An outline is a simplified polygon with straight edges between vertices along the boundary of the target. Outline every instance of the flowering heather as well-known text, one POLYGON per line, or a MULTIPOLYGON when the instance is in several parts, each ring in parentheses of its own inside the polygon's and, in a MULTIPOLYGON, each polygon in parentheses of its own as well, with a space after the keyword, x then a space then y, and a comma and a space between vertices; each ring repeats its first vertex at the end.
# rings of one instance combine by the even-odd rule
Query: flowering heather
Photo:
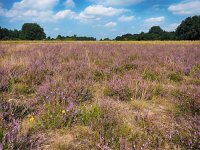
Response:
POLYGON ((10 43, 0 45, 0 149, 10 150, 15 149, 103 149, 111 150, 122 149, 132 149, 136 150, 143 149, 174 149, 193 150, 200 149, 200 54, 200 45, 197 43, 160 43, 154 44, 146 43, 85 43, 79 42, 75 43, 32 43, 26 44, 20 43, 16 44, 10 43))

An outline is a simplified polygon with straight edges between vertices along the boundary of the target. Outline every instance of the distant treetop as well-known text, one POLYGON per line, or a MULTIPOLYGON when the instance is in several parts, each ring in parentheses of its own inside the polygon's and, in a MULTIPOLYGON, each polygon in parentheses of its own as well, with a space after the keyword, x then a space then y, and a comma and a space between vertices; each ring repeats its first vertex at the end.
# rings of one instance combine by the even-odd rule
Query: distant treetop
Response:
POLYGON ((200 16, 192 16, 194 17, 189 17, 187 18, 183 21, 182 22, 178 27, 176 30, 176 35, 179 40, 200 40, 200 16))

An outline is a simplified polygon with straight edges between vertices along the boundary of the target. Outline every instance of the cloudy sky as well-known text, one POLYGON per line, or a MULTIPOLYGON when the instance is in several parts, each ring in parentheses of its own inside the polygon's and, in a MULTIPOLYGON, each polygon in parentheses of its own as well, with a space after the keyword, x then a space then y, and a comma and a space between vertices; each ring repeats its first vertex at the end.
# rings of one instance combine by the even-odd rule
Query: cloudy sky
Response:
POLYGON ((127 33, 139 33, 142 31, 147 32, 152 25, 160 25, 164 30, 171 31, 175 29, 180 24, 182 20, 189 16, 200 15, 200 0, 0 0, 0 26, 10 29, 21 29, 22 24, 26 22, 35 22, 39 24, 44 28, 47 35, 54 37, 59 34, 64 35, 72 35, 76 34, 82 36, 82 35, 91 36, 98 38, 103 38, 107 37, 112 38, 127 33))

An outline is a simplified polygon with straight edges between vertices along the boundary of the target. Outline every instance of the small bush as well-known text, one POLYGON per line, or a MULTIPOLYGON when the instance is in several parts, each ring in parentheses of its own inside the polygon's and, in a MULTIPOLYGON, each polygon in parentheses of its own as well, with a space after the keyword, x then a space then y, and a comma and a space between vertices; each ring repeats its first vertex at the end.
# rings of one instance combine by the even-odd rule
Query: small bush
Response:
POLYGON ((112 97, 116 97, 123 101, 130 101, 133 95, 133 93, 128 87, 124 87, 119 89, 116 89, 116 90, 109 87, 110 88, 106 88, 104 91, 104 95, 107 96, 112 97))
POLYGON ((176 72, 174 72, 169 74, 168 73, 168 77, 167 75, 168 79, 170 79, 171 81, 178 82, 179 82, 183 80, 183 78, 181 74, 176 72))
POLYGON ((34 109, 32 108, 27 107, 26 105, 20 102, 20 100, 14 99, 10 99, 9 102, 5 102, 1 104, 2 107, 2 111, 6 114, 4 114, 4 118, 7 122, 8 117, 9 119, 9 114, 13 114, 12 118, 13 116, 15 119, 19 119, 21 118, 21 119, 28 115, 30 113, 34 111, 34 109))
POLYGON ((190 71, 190 75, 193 76, 197 73, 200 72, 200 65, 198 64, 194 65, 194 66, 190 71))
POLYGON ((113 69, 112 67, 112 72, 116 74, 123 74, 124 72, 124 71, 123 67, 114 67, 113 69))
POLYGON ((0 67, 0 93, 3 92, 7 91, 8 90, 9 80, 8 73, 7 75, 6 70, 0 67))
POLYGON ((90 100, 93 98, 93 94, 91 90, 87 87, 81 87, 74 89, 74 93, 75 91, 76 98, 78 102, 82 102, 90 100))
POLYGON ((132 70, 137 69, 138 66, 134 64, 126 64, 124 67, 125 70, 130 71, 132 70))
POLYGON ((0 143, 2 143, 5 132, 5 129, 4 128, 0 128, 0 143))
POLYGON ((132 55, 128 57, 129 62, 130 61, 133 61, 139 59, 141 57, 139 55, 135 54, 136 55, 132 55))
POLYGON ((104 79, 105 77, 103 72, 101 71, 96 70, 96 71, 93 72, 93 79, 96 81, 100 81, 104 79))
POLYGON ((101 116, 101 111, 100 107, 94 105, 90 105, 92 106, 88 108, 85 107, 81 109, 81 112, 79 118, 85 125, 88 125, 93 122, 99 122, 96 120, 99 120, 101 116))
POLYGON ((45 109, 44 113, 40 115, 41 116, 36 119, 36 128, 47 129, 53 129, 57 128, 66 127, 70 126, 73 121, 73 119, 75 115, 76 114, 71 111, 72 112, 67 112, 65 108, 61 106, 45 105, 45 109))
POLYGON ((151 89, 151 91, 152 95, 159 96, 163 96, 164 94, 164 90, 162 85, 157 85, 155 86, 151 89))
POLYGON ((183 113, 195 115, 196 114, 200 114, 200 109, 199 105, 200 106, 197 98, 195 98, 199 95, 195 96, 194 92, 191 96, 190 92, 187 92, 179 90, 174 90, 176 91, 173 91, 172 95, 176 97, 179 101, 177 105, 177 108, 179 113, 181 112, 183 113))
POLYGON ((30 94, 34 93, 34 89, 24 83, 16 83, 18 84, 14 84, 12 90, 13 91, 18 94, 30 94))
POLYGON ((160 76, 159 77, 159 73, 152 71, 145 71, 143 75, 143 78, 146 80, 154 81, 159 80, 160 76))
POLYGON ((192 84, 199 86, 200 86, 200 79, 196 79, 198 80, 194 80, 193 79, 192 84))

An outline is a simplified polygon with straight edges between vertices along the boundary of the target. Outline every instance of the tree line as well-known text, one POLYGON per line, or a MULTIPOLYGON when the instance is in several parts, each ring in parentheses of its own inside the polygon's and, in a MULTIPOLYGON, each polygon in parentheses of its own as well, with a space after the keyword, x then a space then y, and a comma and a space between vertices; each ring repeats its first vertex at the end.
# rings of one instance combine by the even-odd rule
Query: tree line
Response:
MULTIPOLYGON (((134 41, 149 40, 200 40, 200 16, 192 16, 194 17, 189 17, 182 21, 182 22, 177 28, 175 31, 171 32, 164 31, 160 26, 155 26, 151 27, 149 31, 146 33, 142 32, 139 34, 126 34, 121 36, 117 36, 114 40, 119 41, 131 41, 136 40, 134 41)), ((73 36, 64 36, 58 35, 55 39, 50 37, 46 37, 46 35, 43 28, 39 25, 36 23, 24 23, 21 29, 22 30, 15 30, 17 29, 11 30, 0 27, 0 40, 58 40, 79 41, 96 41, 96 38, 92 37, 80 36, 75 35, 73 36)), ((109 38, 105 38, 104 40, 110 40, 109 38)))
POLYGON ((34 23, 24 23, 21 30, 9 30, 5 28, 1 28, 0 26, 0 40, 42 40, 46 38, 46 34, 44 32, 43 28, 41 28, 38 24, 34 23))
POLYGON ((121 36, 117 36, 115 39, 115 40, 120 41, 135 41, 152 40, 176 40, 176 36, 175 32, 169 32, 165 31, 159 26, 154 26, 152 27, 151 27, 148 33, 141 32, 140 34, 126 34, 121 36))
POLYGON ((115 39, 115 40, 120 41, 129 41, 133 40, 137 41, 146 40, 200 40, 200 16, 192 16, 194 17, 189 17, 184 20, 177 28, 175 31, 171 32, 164 31, 164 30, 159 27, 161 26, 154 26, 150 28, 149 32, 146 33, 142 32, 139 34, 126 34, 121 36, 117 36, 115 39))
POLYGON ((36 23, 24 23, 21 30, 9 30, 5 28, 1 28, 0 26, 0 40, 61 40, 78 41, 96 41, 96 38, 83 36, 81 37, 75 35, 73 36, 64 36, 58 35, 55 39, 50 37, 46 37, 46 35, 43 28, 41 26, 36 23))
POLYGON ((80 36, 75 35, 71 36, 63 36, 59 35, 55 38, 57 39, 50 38, 52 37, 48 37, 47 40, 56 40, 71 41, 96 41, 96 38, 92 37, 80 36))

